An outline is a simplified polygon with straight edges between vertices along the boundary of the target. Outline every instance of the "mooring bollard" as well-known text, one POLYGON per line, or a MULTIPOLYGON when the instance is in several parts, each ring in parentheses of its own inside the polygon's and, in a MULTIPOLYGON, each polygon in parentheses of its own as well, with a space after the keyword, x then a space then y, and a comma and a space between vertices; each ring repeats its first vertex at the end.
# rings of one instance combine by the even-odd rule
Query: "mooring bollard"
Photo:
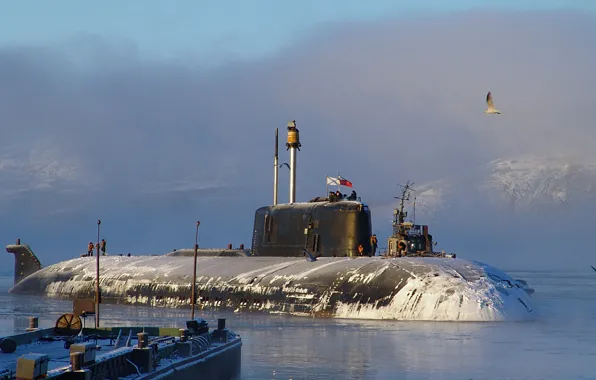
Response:
POLYGON ((143 332, 137 334, 138 338, 138 343, 137 347, 140 348, 146 348, 148 345, 148 334, 143 332))
POLYGON ((79 371, 82 369, 82 365, 84 358, 84 353, 82 352, 75 352, 70 354, 70 363, 73 371, 79 371))
POLYGON ((133 350, 131 357, 131 361, 140 369, 141 373, 145 373, 153 371, 153 356, 154 350, 148 347, 148 334, 143 332, 137 334, 138 338, 138 345, 133 350))
POLYGON ((38 327, 38 317, 29 317, 29 328, 32 329, 37 329, 38 327))
POLYGON ((181 328, 180 330, 179 328, 179 335, 180 339, 176 344, 176 348, 180 357, 187 357, 191 355, 192 355, 192 346, 191 342, 187 339, 188 334, 188 330, 186 329, 181 328))
POLYGON ((179 329, 180 342, 186 342, 188 335, 188 330, 184 329, 179 329))
POLYGON ((228 341, 228 331, 225 326, 226 319, 224 318, 218 318, 218 323, 217 330, 215 330, 213 334, 214 338, 221 343, 227 343, 228 341))
POLYGON ((38 330, 38 317, 29 317, 29 326, 30 327, 26 328, 26 332, 30 332, 38 330))

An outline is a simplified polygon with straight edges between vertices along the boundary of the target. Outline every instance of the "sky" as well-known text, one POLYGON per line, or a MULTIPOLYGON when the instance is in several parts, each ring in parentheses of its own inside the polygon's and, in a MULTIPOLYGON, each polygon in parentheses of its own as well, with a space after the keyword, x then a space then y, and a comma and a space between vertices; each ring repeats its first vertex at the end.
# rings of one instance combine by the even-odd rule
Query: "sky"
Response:
MULTIPOLYGON (((201 220, 200 246, 250 245, 254 209, 272 202, 272 148, 274 129, 279 128, 282 143, 287 122, 296 118, 303 147, 298 155, 297 199, 304 201, 325 192, 325 176, 340 172, 373 209, 374 230, 383 240, 388 236, 395 185, 409 179, 421 184, 449 177, 464 188, 481 181, 491 160, 528 154, 549 155, 560 153, 577 156, 580 162, 596 163, 591 113, 596 57, 596 5, 587 1, 500 1, 497 5, 476 1, 443 2, 350 1, 256 2, 179 2, 175 5, 152 1, 104 2, 14 2, 3 4, 0 14, 0 206, 0 236, 6 245, 18 237, 30 244, 44 265, 78 256, 96 236, 97 218, 102 220, 100 235, 108 240, 108 252, 161 253, 194 245, 195 220, 201 220), (483 116, 485 91, 492 90, 501 118, 483 116)), ((581 266, 590 258, 582 240, 592 216, 583 204, 568 212, 564 219, 585 227, 553 243, 548 238, 562 227, 548 218, 548 212, 510 217, 499 205, 486 206, 486 194, 474 193, 443 214, 432 216, 435 239, 468 257, 508 267, 533 265, 538 256, 555 265, 561 250, 571 247, 570 262, 581 266)), ((287 201, 287 172, 280 170, 280 201, 287 201)), ((0 254, 0 262, 12 266, 12 257, 0 254)), ((284 149, 279 160, 289 159, 284 149)))
POLYGON ((495 2, 472 0, 447 1, 441 0, 402 1, 394 0, 359 1, 353 0, 331 0, 323 2, 314 0, 295 2, 271 0, 260 0, 256 2, 221 0, 216 1, 180 0, 173 4, 164 1, 146 0, 131 0, 124 2, 116 0, 97 2, 87 0, 50 2, 24 0, 2 4, 3 11, 0 15, 0 44, 7 45, 61 43, 82 35, 95 35, 111 41, 129 41, 146 54, 159 57, 180 58, 199 58, 202 64, 220 63, 228 59, 248 59, 270 54, 312 32, 313 28, 327 24, 355 21, 370 21, 404 15, 461 11, 475 9, 536 10, 596 10, 596 4, 590 0, 502 0, 495 2))

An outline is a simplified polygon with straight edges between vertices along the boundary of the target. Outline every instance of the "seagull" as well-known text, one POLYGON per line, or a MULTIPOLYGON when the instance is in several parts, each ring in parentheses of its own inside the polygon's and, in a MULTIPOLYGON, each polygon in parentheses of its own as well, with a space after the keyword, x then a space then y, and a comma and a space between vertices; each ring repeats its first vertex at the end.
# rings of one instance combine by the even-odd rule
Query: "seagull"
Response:
POLYGON ((285 165, 289 170, 290 168, 288 163, 283 163, 278 165, 280 168, 284 166, 285 165))
POLYGON ((494 104, 492 99, 492 95, 490 91, 487 94, 486 98, 487 108, 484 112, 486 114, 501 114, 501 111, 495 109, 494 104))

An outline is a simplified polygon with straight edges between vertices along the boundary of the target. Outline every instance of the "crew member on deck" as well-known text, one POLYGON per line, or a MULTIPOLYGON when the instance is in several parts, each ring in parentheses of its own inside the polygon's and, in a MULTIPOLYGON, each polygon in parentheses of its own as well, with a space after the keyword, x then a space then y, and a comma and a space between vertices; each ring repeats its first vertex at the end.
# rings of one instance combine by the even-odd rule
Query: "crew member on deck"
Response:
POLYGON ((100 243, 100 251, 101 251, 103 256, 107 255, 106 254, 106 240, 104 239, 102 239, 100 243))
POLYGON ((357 199, 357 193, 353 190, 350 195, 347 199, 351 201, 356 201, 357 199))
POLYGON ((359 256, 364 256, 364 248, 362 244, 359 244, 357 250, 358 248, 358 252, 359 256))
POLYGON ((402 241, 399 241, 398 246, 398 255, 399 257, 406 256, 407 250, 406 244, 402 241))
POLYGON ((88 252, 87 256, 93 256, 93 252, 94 246, 93 242, 89 242, 88 247, 88 252))
POLYGON ((337 189, 336 194, 335 192, 338 201, 343 199, 342 193, 338 190, 337 189))
POLYGON ((336 194, 332 191, 330 191, 329 194, 329 200, 330 202, 334 202, 338 200, 337 199, 336 194))
POLYGON ((378 246, 378 242, 377 239, 376 234, 373 234, 370 239, 370 241, 372 249, 372 256, 374 256, 376 255, 376 251, 378 246))

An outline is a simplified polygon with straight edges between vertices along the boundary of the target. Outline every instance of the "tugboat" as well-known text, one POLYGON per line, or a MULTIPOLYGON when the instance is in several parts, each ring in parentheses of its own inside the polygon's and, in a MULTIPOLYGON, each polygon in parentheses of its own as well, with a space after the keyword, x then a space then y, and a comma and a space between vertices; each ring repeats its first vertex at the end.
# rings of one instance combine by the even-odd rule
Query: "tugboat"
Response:
MULTIPOLYGON (((409 201, 413 183, 408 182, 404 185, 399 185, 402 189, 402 193, 400 197, 394 197, 400 201, 400 207, 394 209, 393 233, 388 239, 388 247, 383 256, 396 257, 439 257, 456 258, 456 253, 445 253, 445 251, 437 252, 433 250, 433 245, 437 245, 429 231, 428 225, 418 225, 413 222, 416 220, 409 222, 404 221, 408 213, 404 211, 404 202, 409 201)), ((415 214, 415 201, 414 203, 414 216, 415 214)))

